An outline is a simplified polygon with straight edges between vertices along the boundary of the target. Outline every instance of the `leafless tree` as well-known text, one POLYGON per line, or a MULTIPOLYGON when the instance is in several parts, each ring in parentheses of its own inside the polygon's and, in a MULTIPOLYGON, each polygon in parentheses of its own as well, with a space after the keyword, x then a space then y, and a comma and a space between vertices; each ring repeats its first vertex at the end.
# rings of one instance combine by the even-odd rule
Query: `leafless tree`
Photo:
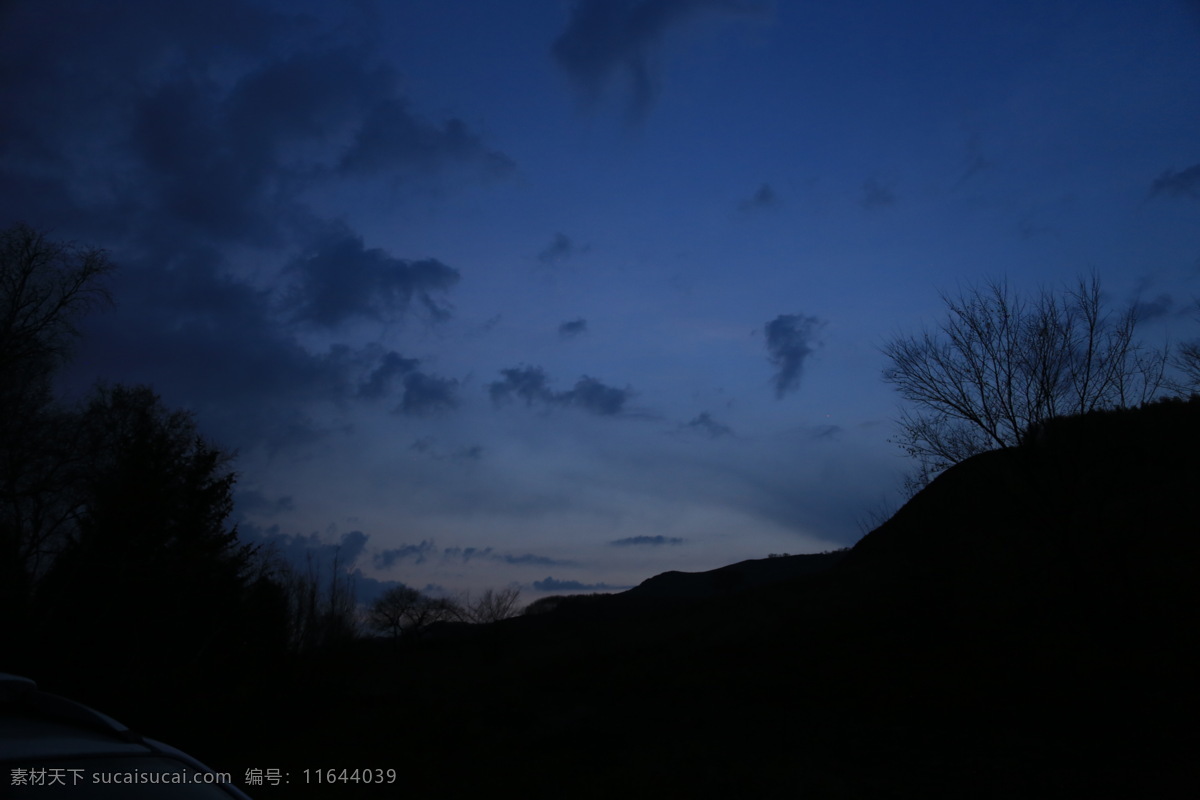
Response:
POLYGON ((942 294, 948 313, 937 329, 895 338, 882 348, 890 363, 883 375, 913 407, 901 410, 897 443, 918 461, 918 473, 909 483, 919 488, 940 471, 981 451, 1020 445, 1037 424, 1051 418, 1109 408, 1134 407, 1155 397, 1165 385, 1167 350, 1146 348, 1135 337, 1137 317, 1133 306, 1116 315, 1105 307, 1098 278, 1093 275, 1058 293, 1043 288, 1031 301, 1013 293, 1005 281, 992 281, 954 296, 942 294))
POLYGON ((471 602, 469 595, 463 604, 467 620, 474 623, 483 624, 494 622, 516 616, 521 613, 519 605, 520 591, 516 586, 498 590, 486 589, 477 600, 471 602))
POLYGON ((72 510, 68 489, 77 479, 75 431, 72 415, 52 403, 51 382, 55 371, 67 360, 82 318, 92 309, 111 302, 104 280, 113 268, 103 251, 53 241, 27 225, 17 224, 0 232, 0 559, 13 574, 0 576, 0 583, 14 582, 26 585, 41 574, 62 544, 72 510))
POLYGON ((436 598, 425 595, 415 589, 400 584, 388 590, 371 605, 367 617, 367 624, 375 631, 396 638, 406 635, 418 635, 433 623, 444 621, 462 621, 464 617, 463 607, 448 598, 436 598))
MULTIPOLYGON (((1175 382, 1174 388, 1182 394, 1200 391, 1200 340, 1195 340, 1180 345, 1172 364, 1182 375, 1182 379, 1175 382)), ((1200 312, 1200 301, 1196 301, 1197 311, 1200 312)))

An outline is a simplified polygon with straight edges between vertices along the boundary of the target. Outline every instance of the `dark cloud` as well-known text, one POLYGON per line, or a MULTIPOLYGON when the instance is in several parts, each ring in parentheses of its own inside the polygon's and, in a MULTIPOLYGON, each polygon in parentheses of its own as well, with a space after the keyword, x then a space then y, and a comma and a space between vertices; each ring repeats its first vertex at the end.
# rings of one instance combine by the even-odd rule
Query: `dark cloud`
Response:
POLYGON ((531 554, 524 554, 520 555, 508 555, 496 556, 497 560, 513 565, 567 566, 577 566, 577 562, 566 560, 553 559, 553 558, 531 554))
POLYGON ((684 543, 684 539, 676 537, 667 537, 660 535, 651 536, 641 535, 612 541, 608 544, 615 546, 651 546, 674 545, 680 545, 684 543))
POLYGON ((421 372, 412 372, 404 377, 404 390, 402 402, 396 410, 407 415, 427 415, 456 408, 458 402, 457 393, 459 384, 457 380, 434 376, 421 372))
POLYGON ((299 534, 292 535, 280 533, 277 525, 262 530, 250 523, 242 521, 238 523, 239 530, 247 539, 261 544, 284 559, 295 568, 302 571, 310 569, 318 573, 331 570, 336 560, 339 570, 351 570, 362 555, 370 537, 361 531, 355 530, 341 535, 336 542, 323 541, 319 534, 313 533, 307 536, 299 534))
POLYGON ((425 436, 414 441, 408 448, 434 460, 451 460, 472 462, 482 460, 485 448, 478 444, 460 447, 449 451, 437 446, 435 438, 431 436, 425 436))
POLYGON ((576 0, 565 29, 554 42, 551 51, 556 62, 565 71, 586 101, 595 103, 615 79, 623 82, 628 93, 628 106, 631 117, 641 119, 650 108, 657 95, 655 59, 660 42, 668 31, 703 11, 735 13, 762 12, 764 3, 729 0, 576 0))
POLYGON ((631 395, 631 391, 608 386, 596 379, 585 376, 578 381, 573 389, 562 395, 568 403, 595 414, 606 416, 613 416, 621 414, 627 401, 631 395))
POLYGON ((811 433, 811 437, 814 441, 827 440, 837 440, 843 432, 843 427, 833 424, 826 424, 814 427, 811 433))
POLYGON ((538 403, 551 404, 556 403, 556 395, 548 387, 548 380, 544 370, 539 367, 520 367, 501 369, 502 380, 493 382, 488 387, 489 394, 494 404, 499 404, 515 397, 524 401, 528 407, 538 403))
POLYGON ((633 393, 631 389, 619 389, 607 385, 597 379, 584 375, 571 390, 556 392, 549 388, 547 375, 540 367, 522 367, 500 370, 504 380, 489 383, 489 394, 494 404, 498 405, 514 398, 523 400, 528 407, 537 404, 546 406, 577 407, 594 414, 604 416, 620 416, 633 393))
POLYGON ((766 325, 765 332, 769 360, 778 369, 773 379, 776 396, 781 398, 787 393, 795 390, 798 386, 805 360, 812 354, 814 347, 818 344, 817 335, 824 323, 821 319, 795 314, 785 314, 777 317, 766 325))
POLYGON ((468 547, 466 548, 454 547, 443 549, 442 558, 450 560, 461 560, 464 564, 475 558, 490 558, 492 554, 492 548, 482 548, 468 547))
POLYGON ((581 318, 564 322, 559 325, 558 330, 559 337, 563 339, 568 339, 576 337, 587 332, 587 321, 581 318))
POLYGON ((550 243, 538 253, 537 259, 544 265, 551 267, 560 265, 574 256, 581 253, 586 253, 590 248, 586 246, 578 246, 566 235, 560 232, 554 236, 550 243))
POLYGON ((403 380, 404 376, 414 372, 420 364, 419 359, 407 359, 392 351, 388 351, 378 365, 359 386, 357 393, 359 397, 374 399, 380 398, 389 394, 396 383, 403 380))
POLYGON ((1173 297, 1165 293, 1161 293, 1151 300, 1145 301, 1138 299, 1134 304, 1134 309, 1138 322, 1144 322, 1169 315, 1175 309, 1175 301, 1173 297))
POLYGON ((576 562, 551 558, 528 553, 519 555, 498 553, 491 547, 449 547, 439 550, 432 541, 426 540, 417 545, 407 545, 397 548, 379 552, 372 557, 372 562, 376 568, 386 569, 401 561, 411 561, 417 565, 436 558, 445 561, 457 561, 465 564, 473 560, 483 560, 513 565, 566 566, 577 566, 576 562))
POLYGON ((956 183, 956 187, 960 187, 977 175, 993 168, 996 164, 984 154, 981 138, 978 133, 970 133, 967 140, 964 166, 956 183))
POLYGON ((226 272, 227 263, 211 251, 192 251, 149 263, 139 260, 124 260, 112 279, 112 292, 118 300, 116 311, 87 318, 77 357, 63 372, 63 388, 70 392, 84 392, 99 378, 120 382, 153 384, 168 403, 185 404, 202 415, 206 431, 232 448, 263 443, 273 448, 320 438, 325 430, 308 418, 305 409, 315 401, 351 399, 359 389, 361 370, 371 370, 380 354, 369 348, 332 347, 322 352, 301 344, 294 332, 274 314, 270 294, 226 272))
POLYGON ((1152 183, 1150 191, 1151 196, 1161 195, 1194 199, 1200 199, 1200 163, 1179 171, 1170 169, 1166 170, 1152 183))
POLYGON ((602 583, 588 584, 573 580, 558 580, 549 576, 545 579, 533 582, 534 589, 539 591, 554 592, 593 592, 616 591, 632 588, 627 586, 615 586, 602 583))
MULTIPOLYGON (((354 37, 355 24, 317 29, 299 16, 236 0, 157 2, 138 0, 92 6, 46 0, 7 15, 0 29, 0 104, 21 114, 5 116, 0 151, 0 219, 25 219, 62 237, 105 246, 120 267, 112 287, 119 308, 89 321, 78 359, 63 376, 67 390, 81 391, 100 378, 153 384, 168 402, 197 409, 207 430, 236 448, 265 443, 272 448, 319 439, 331 430, 310 416, 316 404, 380 397, 390 383, 402 388, 401 413, 426 413, 452 406, 456 382, 407 369, 368 348, 315 346, 307 334, 358 320, 394 321, 418 311, 437 321, 451 313, 445 297, 460 276, 436 259, 408 260, 364 245, 361 235, 311 205, 311 198, 360 189, 368 180, 387 184, 393 198, 419 178, 423 189, 449 169, 488 179, 512 167, 461 120, 424 118, 411 106, 399 75, 372 45, 354 37)), ((343 9, 348 20, 363 12, 343 9)))
POLYGON ((481 459, 483 455, 484 449, 481 445, 477 444, 457 450, 453 457, 460 459, 473 461, 477 461, 481 459))
POLYGON ((424 563, 431 557, 437 554, 437 549, 431 540, 423 540, 418 544, 401 546, 380 551, 374 554, 371 559, 372 565, 379 570, 389 569, 399 562, 411 561, 416 564, 424 563))
POLYGON ((746 212, 772 209, 777 207, 781 204, 781 200, 775 190, 768 184, 764 182, 751 197, 741 202, 738 206, 739 210, 746 212))
POLYGON ((267 497, 257 490, 251 490, 241 489, 236 492, 235 501, 238 513, 250 513, 271 515, 294 510, 295 506, 294 498, 290 495, 285 495, 272 499, 267 497))
POLYGON ((452 118, 439 127, 413 116, 404 98, 390 97, 373 108, 358 131, 353 144, 342 157, 339 167, 348 173, 371 175, 383 170, 411 168, 427 170, 447 162, 478 165, 488 175, 501 176, 515 169, 515 163, 503 153, 487 149, 480 138, 469 130, 461 120, 452 118))
POLYGON ((335 225, 304 254, 291 262, 288 270, 298 278, 288 294, 286 304, 295 320, 330 329, 352 320, 394 321, 416 301, 437 321, 450 316, 450 308, 434 299, 455 285, 461 279, 458 272, 434 259, 412 261, 396 258, 377 248, 366 249, 361 238, 341 225, 335 225))
POLYGON ((703 412, 687 423, 681 426, 683 430, 700 433, 708 437, 713 439, 732 434, 731 428, 714 420, 708 412, 703 412))
POLYGON ((877 209, 893 205, 896 201, 896 196, 893 190, 875 178, 870 178, 862 185, 862 196, 859 203, 866 209, 877 209))

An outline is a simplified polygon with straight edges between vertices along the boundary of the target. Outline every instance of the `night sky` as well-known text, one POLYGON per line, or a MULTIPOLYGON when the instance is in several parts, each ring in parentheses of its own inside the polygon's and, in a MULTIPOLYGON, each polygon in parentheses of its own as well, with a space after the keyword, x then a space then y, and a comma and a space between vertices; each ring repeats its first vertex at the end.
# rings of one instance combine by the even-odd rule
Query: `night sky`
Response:
POLYGON ((191 408, 203 433, 237 452, 239 530, 297 557, 309 546, 357 571, 364 600, 388 580, 448 593, 519 584, 526 595, 626 588, 665 570, 701 570, 777 552, 815 552, 854 544, 873 513, 897 506, 908 461, 892 442, 898 397, 881 379, 887 339, 938 322, 939 294, 1004 276, 1017 291, 1060 286, 1095 271, 1114 307, 1140 303, 1145 341, 1155 344, 1200 336, 1194 299, 1200 295, 1200 3, 1181 0, 826 2, 731 0, 417 0, 333 2, 11 0, 0 5, 0 227, 23 221, 57 238, 106 247, 119 269, 111 283, 117 307, 92 316, 61 390, 79 398, 98 380, 151 383, 169 406, 191 408))

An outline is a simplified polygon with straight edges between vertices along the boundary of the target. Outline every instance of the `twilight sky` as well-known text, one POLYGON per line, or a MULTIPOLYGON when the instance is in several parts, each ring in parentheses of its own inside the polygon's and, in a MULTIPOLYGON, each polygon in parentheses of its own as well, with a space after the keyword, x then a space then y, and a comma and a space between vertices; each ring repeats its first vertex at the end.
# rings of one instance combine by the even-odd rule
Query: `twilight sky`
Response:
POLYGON ((1200 334, 1192 301, 1200 295, 1200 4, 1194 0, 958 0, 951 2, 748 0, 309 0, 305 1, 9 0, 0 6, 0 227, 22 220, 59 238, 107 247, 120 268, 112 284, 118 308, 93 317, 62 388, 78 396, 97 380, 152 383, 169 405, 193 409, 203 432, 238 453, 240 530, 292 553, 340 546, 367 599, 384 580, 452 592, 519 583, 526 596, 627 587, 665 570, 702 570, 774 552, 812 552, 853 544, 873 510, 896 505, 906 460, 889 441, 898 400, 881 378, 885 340, 938 321, 940 292, 1005 275, 1018 290, 1060 285, 1094 269, 1113 304, 1142 303, 1144 339, 1155 345, 1200 334))

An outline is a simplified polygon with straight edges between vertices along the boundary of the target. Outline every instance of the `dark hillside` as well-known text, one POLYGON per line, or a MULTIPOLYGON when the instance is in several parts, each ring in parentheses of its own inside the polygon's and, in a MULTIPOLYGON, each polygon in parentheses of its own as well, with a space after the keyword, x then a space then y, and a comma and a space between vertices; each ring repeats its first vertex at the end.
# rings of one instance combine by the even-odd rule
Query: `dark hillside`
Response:
POLYGON ((288 694, 305 696, 306 712, 283 732, 249 727, 245 736, 280 743, 276 762, 303 760, 403 764, 407 791, 463 796, 508 786, 528 797, 977 797, 1180 796, 1179 787, 1194 787, 1194 681, 1200 662, 1197 648, 1200 497, 1196 453, 1200 451, 1200 403, 1175 403, 1054 422, 1036 445, 980 455, 946 472, 848 553, 815 560, 766 559, 693 576, 666 574, 620 596, 591 598, 546 614, 479 628, 468 635, 399 648, 368 644, 324 661, 288 694), (745 570, 769 570, 737 591, 718 591, 745 570))
POLYGON ((464 796, 510 792, 526 797, 734 797, 871 798, 1190 797, 1195 788, 1195 677, 1200 669, 1200 468, 1200 401, 1055 421, 1028 447, 982 454, 947 471, 849 552, 751 561, 696 575, 665 573, 622 595, 575 598, 554 611, 483 626, 465 626, 413 642, 363 641, 305 656, 252 696, 211 702, 209 728, 159 729, 180 745, 227 769, 282 768, 292 772, 291 786, 256 788, 255 797, 464 796), (397 768, 402 778, 393 787, 297 785, 303 769, 316 766, 397 768))

